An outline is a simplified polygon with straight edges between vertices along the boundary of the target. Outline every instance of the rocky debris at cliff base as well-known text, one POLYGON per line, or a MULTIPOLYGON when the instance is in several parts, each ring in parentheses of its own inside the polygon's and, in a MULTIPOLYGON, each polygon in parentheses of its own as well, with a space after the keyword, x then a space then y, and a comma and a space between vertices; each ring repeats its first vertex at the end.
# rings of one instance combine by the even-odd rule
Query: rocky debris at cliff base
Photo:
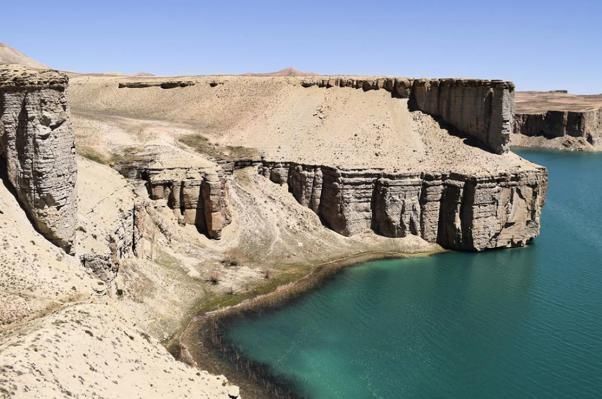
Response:
POLYGON ((96 285, 96 281, 88 276, 82 268, 78 259, 68 255, 48 241, 34 229, 25 212, 11 192, 6 188, 6 182, 0 181, 0 326, 5 326, 39 316, 52 311, 63 304, 89 297, 96 285))
POLYGON ((564 137, 547 138, 543 136, 529 136, 521 134, 513 134, 511 144, 513 147, 518 149, 525 148, 561 151, 595 152, 602 151, 602 146, 589 143, 585 138, 581 137, 563 136, 564 137))
POLYGON ((514 86, 512 82, 497 80, 457 79, 369 78, 338 77, 315 77, 304 79, 301 84, 304 88, 315 86, 325 88, 347 87, 365 91, 376 90, 386 90, 395 98, 408 98, 410 109, 424 112, 440 120, 446 125, 471 138, 489 151, 500 154, 507 153, 511 130, 514 107, 514 86))

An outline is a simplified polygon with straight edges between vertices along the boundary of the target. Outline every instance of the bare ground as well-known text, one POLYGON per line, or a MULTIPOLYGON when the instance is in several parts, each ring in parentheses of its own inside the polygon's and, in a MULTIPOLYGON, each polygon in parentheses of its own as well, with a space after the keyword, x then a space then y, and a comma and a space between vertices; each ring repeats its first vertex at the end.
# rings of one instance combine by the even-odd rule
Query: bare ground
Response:
MULTIPOLYGON (((212 376, 173 360, 162 346, 180 333, 197 312, 231 305, 299 279, 325 262, 367 254, 371 257, 428 253, 442 249, 413 236, 400 239, 384 238, 371 233, 345 238, 324 227, 315 213, 297 203, 285 187, 274 184, 251 168, 237 171, 227 185, 233 220, 219 241, 207 239, 192 226, 182 226, 164 201, 151 201, 143 186, 122 177, 110 166, 141 154, 151 154, 158 165, 168 167, 192 165, 214 169, 216 158, 242 158, 255 157, 348 167, 365 167, 407 171, 448 170, 478 174, 532 167, 530 163, 513 154, 495 155, 465 144, 464 139, 449 134, 427 115, 409 112, 404 100, 394 99, 384 91, 302 88, 297 77, 189 77, 196 85, 183 88, 119 89, 117 84, 133 77, 74 75, 69 93, 79 161, 78 199, 79 203, 78 253, 106 251, 111 233, 135 204, 142 205, 148 218, 137 256, 123 260, 117 278, 108 286, 84 272, 76 259, 64 255, 34 231, 9 191, 0 186, 0 239, 4 247, 0 260, 9 265, 0 277, 0 335, 0 393, 15 393, 17 397, 64 396, 105 397, 226 397, 230 387, 223 377, 212 376)), ((138 77, 145 82, 162 79, 138 77)))

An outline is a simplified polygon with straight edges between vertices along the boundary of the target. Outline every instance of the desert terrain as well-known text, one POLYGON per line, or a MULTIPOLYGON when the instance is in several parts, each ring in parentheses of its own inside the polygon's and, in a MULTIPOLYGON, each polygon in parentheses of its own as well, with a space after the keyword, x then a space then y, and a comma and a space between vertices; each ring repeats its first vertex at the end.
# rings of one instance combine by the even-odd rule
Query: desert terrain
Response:
MULTIPOLYGON (((422 113, 409 111, 406 99, 393 98, 384 90, 363 91, 351 88, 327 90, 317 87, 302 88, 303 77, 254 77, 232 76, 206 77, 179 77, 173 80, 191 82, 189 88, 163 89, 156 86, 141 88, 119 88, 119 82, 142 81, 138 78, 75 76, 71 79, 70 94, 74 126, 77 132, 79 151, 95 152, 104 159, 148 145, 163 145, 175 147, 177 151, 192 152, 196 158, 206 156, 240 158, 262 158, 272 161, 289 161, 312 164, 325 164, 350 168, 377 168, 393 171, 451 170, 469 173, 495 172, 502 166, 517 170, 530 164, 510 152, 501 156, 466 145, 464 139, 451 135, 432 118, 422 113), (112 134, 94 134, 101 129, 112 134)), ((142 79, 147 84, 172 80, 158 77, 142 79)))
MULTIPOLYGON (((71 74, 69 78, 52 70, 44 73, 13 65, 3 69, 1 91, 7 100, 2 114, 6 146, 0 154, 7 166, 0 192, 2 259, 0 322, 0 393, 8 397, 239 397, 239 390, 212 366, 200 363, 185 350, 195 334, 179 338, 196 315, 237 304, 298 280, 329 264, 367 258, 426 255, 452 248, 472 250, 525 245, 539 232, 539 216, 545 193, 545 170, 506 150, 494 152, 427 113, 412 108, 407 97, 393 95, 382 79, 345 77, 345 81, 361 80, 375 89, 344 87, 340 77, 335 88, 312 83, 321 76, 220 76, 155 77, 71 74), (36 208, 41 187, 54 199, 53 188, 23 165, 35 165, 41 152, 47 173, 74 184, 61 186, 63 205, 46 199, 43 212, 36 208), (50 225, 48 207, 73 211, 76 216, 50 225), (31 152, 12 138, 20 133, 45 151, 31 152), (59 150, 47 136, 66 138, 59 150), (334 173, 337 180, 329 183, 327 173, 334 173), (50 102, 57 115, 48 114, 50 102), (35 117, 22 119, 24 111, 35 117)), ((498 82, 458 82, 448 83, 475 93, 492 93, 498 82)), ((503 97, 503 113, 508 115, 508 97, 503 97)), ((470 108, 460 122, 472 119, 470 108)), ((474 126, 486 123, 479 115, 474 126)))

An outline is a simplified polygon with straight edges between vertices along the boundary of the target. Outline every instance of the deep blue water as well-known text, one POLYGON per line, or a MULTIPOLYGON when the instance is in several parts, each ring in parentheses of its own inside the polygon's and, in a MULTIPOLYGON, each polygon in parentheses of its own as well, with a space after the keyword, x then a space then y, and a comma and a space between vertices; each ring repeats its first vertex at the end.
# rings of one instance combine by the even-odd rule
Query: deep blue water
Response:
POLYGON ((601 398, 602 392, 602 155, 543 152, 522 152, 523 156, 550 169, 550 187, 543 215, 542 235, 528 248, 494 251, 477 254, 452 253, 416 259, 373 261, 345 270, 317 291, 312 292, 285 308, 256 318, 239 320, 228 330, 227 336, 246 356, 270 366, 273 373, 290 382, 301 395, 315 398, 601 398))

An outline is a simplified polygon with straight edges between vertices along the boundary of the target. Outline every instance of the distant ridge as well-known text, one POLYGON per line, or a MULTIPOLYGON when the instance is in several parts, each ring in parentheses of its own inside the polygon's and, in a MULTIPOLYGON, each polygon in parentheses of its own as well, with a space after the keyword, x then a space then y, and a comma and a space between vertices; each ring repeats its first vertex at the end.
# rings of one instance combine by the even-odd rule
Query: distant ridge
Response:
POLYGON ((275 76, 273 77, 282 76, 313 76, 317 74, 309 72, 303 72, 291 67, 288 67, 274 72, 260 73, 245 73, 241 75, 246 76, 275 76))
POLYGON ((0 42, 0 64, 18 64, 23 65, 28 67, 44 69, 49 67, 29 57, 17 50, 5 44, 0 42))

